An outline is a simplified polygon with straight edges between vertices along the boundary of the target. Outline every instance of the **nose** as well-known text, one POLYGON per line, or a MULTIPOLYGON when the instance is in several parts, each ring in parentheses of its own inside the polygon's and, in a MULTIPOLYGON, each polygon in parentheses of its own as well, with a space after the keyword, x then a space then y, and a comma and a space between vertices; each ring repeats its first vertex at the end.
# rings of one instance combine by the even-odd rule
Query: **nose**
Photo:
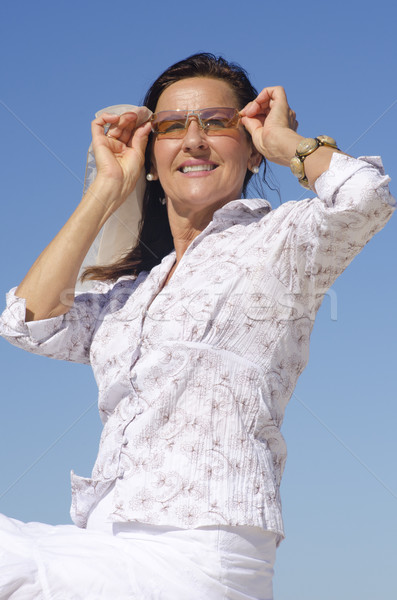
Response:
POLYGON ((183 141, 183 149, 185 150, 204 149, 208 147, 207 137, 205 133, 196 118, 190 116, 189 121, 183 141))

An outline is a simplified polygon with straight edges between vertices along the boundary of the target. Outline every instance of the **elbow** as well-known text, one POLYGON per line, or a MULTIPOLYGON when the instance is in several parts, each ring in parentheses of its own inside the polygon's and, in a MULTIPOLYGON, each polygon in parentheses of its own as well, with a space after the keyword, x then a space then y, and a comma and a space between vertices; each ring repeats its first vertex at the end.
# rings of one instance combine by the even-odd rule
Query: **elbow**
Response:
POLYGON ((63 305, 60 305, 54 309, 48 311, 38 310, 34 310, 26 306, 25 318, 25 322, 39 321, 54 318, 69 313, 70 308, 63 305))

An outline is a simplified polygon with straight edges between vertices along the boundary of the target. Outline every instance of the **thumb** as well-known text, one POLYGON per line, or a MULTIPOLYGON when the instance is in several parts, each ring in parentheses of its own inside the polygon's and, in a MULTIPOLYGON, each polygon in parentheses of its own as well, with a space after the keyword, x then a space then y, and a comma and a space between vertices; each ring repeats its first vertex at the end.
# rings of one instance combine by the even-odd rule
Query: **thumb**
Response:
POLYGON ((240 118, 242 124, 251 136, 252 136, 255 131, 262 126, 261 120, 253 118, 244 116, 240 118))
POLYGON ((140 152, 144 155, 148 141, 148 138, 151 131, 151 126, 150 122, 147 122, 137 128, 134 133, 132 137, 129 145, 136 150, 140 152))

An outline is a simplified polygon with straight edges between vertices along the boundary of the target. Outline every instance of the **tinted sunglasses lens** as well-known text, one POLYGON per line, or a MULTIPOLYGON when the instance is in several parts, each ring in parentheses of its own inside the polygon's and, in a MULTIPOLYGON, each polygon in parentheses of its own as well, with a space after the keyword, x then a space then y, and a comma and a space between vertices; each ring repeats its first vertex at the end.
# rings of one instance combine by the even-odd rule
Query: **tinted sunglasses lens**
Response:
MULTIPOLYGON (((192 117, 199 115, 202 124, 206 133, 221 135, 223 130, 238 127, 239 119, 239 115, 237 109, 221 107, 219 108, 210 108, 199 111, 192 111, 192 117)), ((180 138, 184 136, 186 132, 186 118, 189 113, 184 111, 162 111, 152 116, 152 129, 155 134, 161 137, 172 138, 180 138)))
POLYGON ((237 128, 239 121, 238 110, 231 108, 222 108, 215 108, 205 109, 201 111, 201 119, 205 127, 205 129, 208 133, 215 132, 219 132, 223 129, 237 128))
POLYGON ((174 111, 163 111, 152 116, 152 129, 157 135, 176 138, 181 137, 185 134, 186 113, 174 111))

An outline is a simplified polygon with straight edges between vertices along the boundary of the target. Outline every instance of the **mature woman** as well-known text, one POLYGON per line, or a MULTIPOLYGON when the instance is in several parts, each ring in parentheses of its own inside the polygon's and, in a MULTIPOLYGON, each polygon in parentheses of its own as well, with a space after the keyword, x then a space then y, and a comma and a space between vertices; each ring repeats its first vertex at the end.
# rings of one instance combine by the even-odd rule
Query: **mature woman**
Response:
POLYGON ((241 68, 208 54, 197 54, 167 69, 150 88, 142 107, 120 115, 104 111, 91 124, 97 175, 73 215, 35 263, 18 288, 10 292, 1 325, 1 334, 24 349, 56 358, 91 363, 99 386, 99 410, 105 426, 91 479, 72 474, 72 517, 77 527, 25 524, 3 517, 1 538, 4 548, 6 574, 1 573, 1 598, 52 598, 271 599, 274 552, 283 535, 279 488, 286 455, 280 428, 286 404, 307 361, 310 332, 324 293, 371 237, 389 220, 394 205, 379 158, 354 159, 342 153, 328 136, 306 139, 296 133, 297 123, 282 87, 267 87, 258 95, 241 68), (142 224, 137 243, 131 230, 132 248, 113 264, 91 268, 84 274, 100 283, 69 301, 85 256, 104 225, 135 190, 144 168, 147 182, 143 200, 142 224), (318 197, 284 204, 275 210, 263 199, 244 199, 247 184, 262 162, 270 161, 289 167, 292 159, 292 169, 304 186, 314 189, 318 197))

